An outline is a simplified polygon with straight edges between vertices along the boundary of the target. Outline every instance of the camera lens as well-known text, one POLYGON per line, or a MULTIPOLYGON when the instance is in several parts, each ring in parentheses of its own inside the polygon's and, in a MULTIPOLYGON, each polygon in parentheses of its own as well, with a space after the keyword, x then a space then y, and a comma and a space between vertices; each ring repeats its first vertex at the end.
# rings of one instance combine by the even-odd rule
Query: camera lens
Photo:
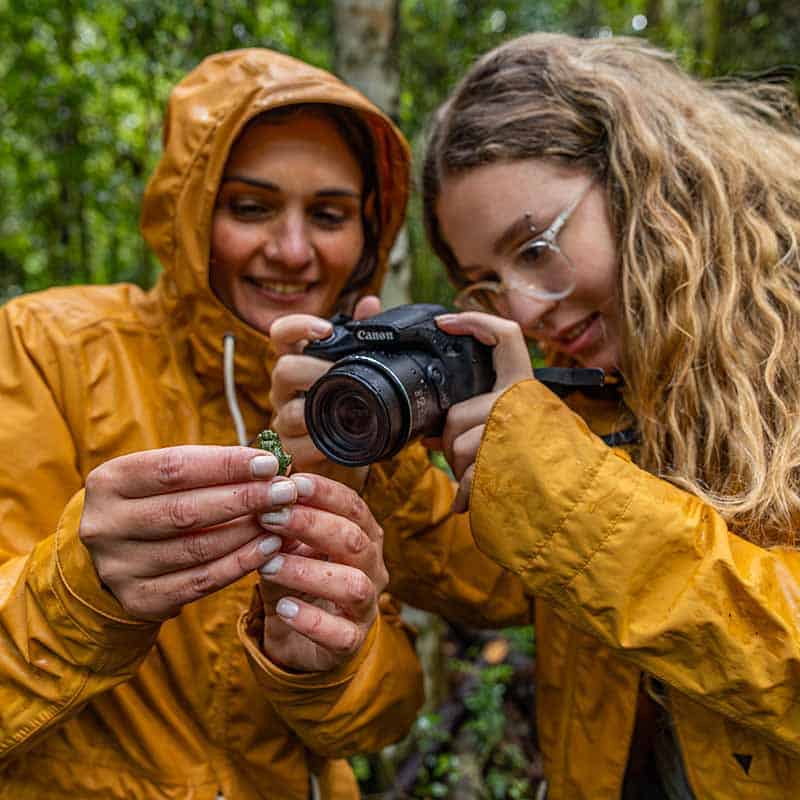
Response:
POLYGON ((315 446, 330 459, 346 466, 362 466, 384 458, 393 453, 407 441, 410 421, 410 412, 408 399, 402 387, 393 376, 381 363, 370 358, 355 356, 341 361, 312 386, 306 398, 306 424, 315 446))
POLYGON ((354 439, 374 439, 377 425, 376 418, 370 411, 369 405, 365 399, 355 393, 344 395, 333 401, 332 408, 333 424, 348 437, 354 439))

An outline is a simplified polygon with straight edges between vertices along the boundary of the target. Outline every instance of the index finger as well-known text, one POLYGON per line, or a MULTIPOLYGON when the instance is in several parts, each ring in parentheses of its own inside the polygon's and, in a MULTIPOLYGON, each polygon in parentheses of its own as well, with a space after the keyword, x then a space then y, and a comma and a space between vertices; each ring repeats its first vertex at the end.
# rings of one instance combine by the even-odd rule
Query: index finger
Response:
POLYGON ((289 477, 297 489, 297 504, 309 506, 327 511, 350 520, 360 527, 372 541, 378 541, 384 533, 366 503, 353 489, 337 481, 315 474, 302 473, 289 477))
POLYGON ((291 314, 276 319, 270 327, 269 336, 277 355, 301 353, 310 340, 324 339, 332 333, 332 325, 328 320, 308 314, 291 314))
POLYGON ((287 354, 279 358, 272 372, 272 384, 270 392, 270 400, 274 408, 279 410, 288 402, 307 390, 323 375, 333 366, 332 362, 310 356, 287 354))
POLYGON ((514 321, 480 312, 469 311, 457 314, 449 314, 438 316, 436 320, 438 326, 447 333, 458 335, 471 335, 483 343, 493 347, 493 361, 496 375, 495 390, 500 390, 520 381, 533 378, 531 360, 526 341, 518 324, 514 321))
POLYGON ((161 495, 183 490, 269 479, 277 474, 277 460, 275 456, 260 449, 238 446, 182 445, 128 454, 106 462, 102 480, 107 481, 120 496, 130 499, 161 495))

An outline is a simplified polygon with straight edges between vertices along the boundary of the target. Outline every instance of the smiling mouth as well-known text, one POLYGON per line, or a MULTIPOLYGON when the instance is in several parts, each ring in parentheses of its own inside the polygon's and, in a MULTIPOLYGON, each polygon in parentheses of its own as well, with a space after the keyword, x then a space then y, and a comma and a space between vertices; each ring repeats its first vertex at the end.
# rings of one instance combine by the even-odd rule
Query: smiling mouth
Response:
POLYGON ((585 319, 569 329, 559 337, 557 337, 557 341, 566 344, 572 343, 580 337, 600 315, 599 312, 595 312, 585 319))
POLYGON ((247 276, 245 280, 256 287, 272 293, 289 295, 306 293, 312 284, 304 283, 296 283, 272 280, 258 279, 253 277, 247 276))

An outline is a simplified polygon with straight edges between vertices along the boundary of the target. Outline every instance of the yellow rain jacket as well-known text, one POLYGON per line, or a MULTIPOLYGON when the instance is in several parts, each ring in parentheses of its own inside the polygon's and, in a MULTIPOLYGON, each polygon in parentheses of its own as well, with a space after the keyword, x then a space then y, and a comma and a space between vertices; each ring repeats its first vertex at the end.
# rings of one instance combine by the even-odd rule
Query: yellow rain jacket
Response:
POLYGON ((697 800, 787 800, 800 797, 800 550, 758 547, 731 533, 717 513, 690 494, 638 468, 621 449, 611 449, 598 438, 628 424, 617 402, 571 397, 574 412, 536 381, 525 381, 507 390, 493 407, 478 456, 468 516, 448 514, 454 490, 442 472, 425 466, 425 453, 419 447, 372 471, 367 494, 386 535, 385 552, 395 595, 467 624, 495 627, 535 621, 537 726, 549 787, 547 800, 608 800, 619 798, 633 733, 640 683, 654 677, 666 684, 665 704, 671 715, 689 783, 697 800))
POLYGON ((261 654, 258 608, 247 617, 255 576, 184 608, 179 616, 160 625, 133 620, 102 586, 78 534, 86 475, 100 463, 123 453, 186 443, 235 444, 236 436, 223 393, 222 338, 226 330, 236 333, 236 380, 244 419, 251 437, 269 421, 270 370, 275 359, 267 339, 231 315, 210 292, 208 282, 209 230, 216 192, 229 148, 249 118, 270 108, 304 102, 335 103, 361 111, 374 137, 379 163, 380 265, 372 285, 376 287, 405 209, 409 169, 408 147, 391 122, 361 96, 331 76, 285 56, 261 50, 244 50, 210 57, 173 91, 166 122, 164 155, 145 193, 142 231, 165 268, 155 289, 146 293, 131 285, 60 288, 15 299, 0 310, 0 623, 0 798, 53 800, 214 799, 220 791, 227 800, 257 798, 308 799, 310 770, 318 774, 323 798, 358 798, 356 783, 343 755, 380 748, 404 735, 421 701, 421 676, 408 635, 389 603, 357 656, 328 673, 286 674, 261 654))

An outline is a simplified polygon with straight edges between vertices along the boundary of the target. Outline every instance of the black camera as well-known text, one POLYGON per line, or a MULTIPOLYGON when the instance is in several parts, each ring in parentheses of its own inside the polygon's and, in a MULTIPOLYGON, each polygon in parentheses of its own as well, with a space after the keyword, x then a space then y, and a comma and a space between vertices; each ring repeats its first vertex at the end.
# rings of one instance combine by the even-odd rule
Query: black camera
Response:
MULTIPOLYGON (((413 304, 396 307, 364 321, 354 321, 342 315, 333 318, 333 333, 326 339, 313 342, 304 349, 305 354, 337 363, 312 386, 306 396, 305 419, 308 431, 316 447, 330 460, 348 466, 362 466, 393 456, 414 437, 440 435, 449 407, 475 395, 491 391, 495 382, 492 349, 470 336, 446 334, 436 326, 435 317, 448 311, 441 305, 413 304)), ((603 370, 578 368, 539 368, 533 374, 560 397, 579 388, 584 391, 604 386, 603 370)))
POLYGON ((361 466, 393 456, 413 437, 440 435, 449 407, 474 395, 490 391, 495 381, 491 349, 470 336, 452 336, 440 330, 433 319, 448 310, 441 305, 414 304, 396 307, 364 321, 354 321, 342 316, 333 319, 334 331, 327 339, 313 342, 305 348, 304 354, 336 362, 334 366, 312 386, 306 396, 305 417, 309 433, 317 448, 331 460, 349 466, 361 466))

